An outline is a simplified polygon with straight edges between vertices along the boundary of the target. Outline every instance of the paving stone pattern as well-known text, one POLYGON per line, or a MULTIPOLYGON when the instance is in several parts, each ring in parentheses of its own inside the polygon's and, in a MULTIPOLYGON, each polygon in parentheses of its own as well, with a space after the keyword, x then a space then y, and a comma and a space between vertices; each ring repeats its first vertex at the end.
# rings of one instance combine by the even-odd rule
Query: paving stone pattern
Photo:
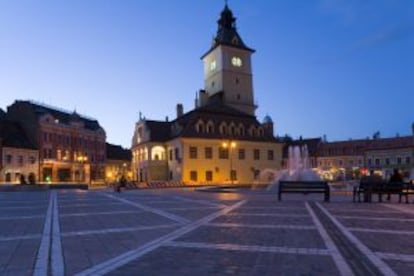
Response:
POLYGON ((277 201, 277 195, 264 191, 245 191, 238 193, 208 193, 187 189, 160 189, 156 190, 129 190, 118 193, 108 190, 80 191, 76 190, 31 192, 0 192, 0 275, 199 275, 408 275, 412 275, 414 268, 414 204, 399 204, 396 197, 389 202, 379 203, 353 203, 350 196, 332 196, 330 203, 325 203, 319 195, 288 195, 283 197, 283 201, 277 201))

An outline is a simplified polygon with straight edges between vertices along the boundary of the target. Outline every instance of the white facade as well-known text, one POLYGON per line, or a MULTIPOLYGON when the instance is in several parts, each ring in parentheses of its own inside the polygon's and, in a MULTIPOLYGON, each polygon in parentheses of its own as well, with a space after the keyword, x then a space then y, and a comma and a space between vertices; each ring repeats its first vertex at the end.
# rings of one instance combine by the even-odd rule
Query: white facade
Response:
POLYGON ((36 182, 38 181, 39 169, 39 155, 37 150, 20 148, 2 147, 2 161, 3 167, 0 174, 0 183, 19 183, 22 175, 25 179, 28 183, 29 175, 33 175, 36 182))

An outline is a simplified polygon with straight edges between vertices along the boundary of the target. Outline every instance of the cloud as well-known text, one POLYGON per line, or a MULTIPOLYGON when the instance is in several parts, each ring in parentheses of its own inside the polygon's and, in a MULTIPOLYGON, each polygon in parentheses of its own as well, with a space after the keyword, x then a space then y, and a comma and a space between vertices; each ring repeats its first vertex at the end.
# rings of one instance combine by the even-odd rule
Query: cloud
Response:
POLYGON ((414 24, 409 25, 402 25, 395 27, 383 29, 376 33, 369 35, 362 39, 354 43, 350 49, 352 52, 357 50, 370 48, 400 40, 407 38, 414 34, 414 24))

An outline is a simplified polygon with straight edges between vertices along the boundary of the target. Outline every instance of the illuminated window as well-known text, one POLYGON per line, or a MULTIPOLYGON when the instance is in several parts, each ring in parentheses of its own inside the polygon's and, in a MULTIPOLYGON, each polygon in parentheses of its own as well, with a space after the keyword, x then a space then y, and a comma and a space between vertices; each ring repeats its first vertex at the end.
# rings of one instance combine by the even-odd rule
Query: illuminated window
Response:
POLYGON ((233 66, 237 67, 241 67, 242 65, 242 59, 239 57, 234 56, 233 58, 232 56, 231 62, 233 66))
POLYGON ((161 146, 154 146, 151 150, 151 159, 154 160, 165 160, 165 149, 161 146))
POLYGON ((210 64, 210 71, 214 71, 216 69, 217 65, 216 61, 214 59, 210 64))

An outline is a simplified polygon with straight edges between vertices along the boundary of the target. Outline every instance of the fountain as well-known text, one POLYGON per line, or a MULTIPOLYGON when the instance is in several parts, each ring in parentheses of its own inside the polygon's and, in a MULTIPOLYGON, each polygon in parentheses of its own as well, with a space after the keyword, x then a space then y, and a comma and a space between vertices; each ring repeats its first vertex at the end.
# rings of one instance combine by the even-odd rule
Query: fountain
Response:
POLYGON ((262 173, 267 174, 271 172, 275 175, 272 183, 268 186, 267 190, 272 190, 281 181, 320 181, 321 179, 309 166, 309 155, 307 145, 301 146, 289 146, 288 151, 288 164, 287 169, 279 170, 274 170, 268 169, 263 171, 262 173))

